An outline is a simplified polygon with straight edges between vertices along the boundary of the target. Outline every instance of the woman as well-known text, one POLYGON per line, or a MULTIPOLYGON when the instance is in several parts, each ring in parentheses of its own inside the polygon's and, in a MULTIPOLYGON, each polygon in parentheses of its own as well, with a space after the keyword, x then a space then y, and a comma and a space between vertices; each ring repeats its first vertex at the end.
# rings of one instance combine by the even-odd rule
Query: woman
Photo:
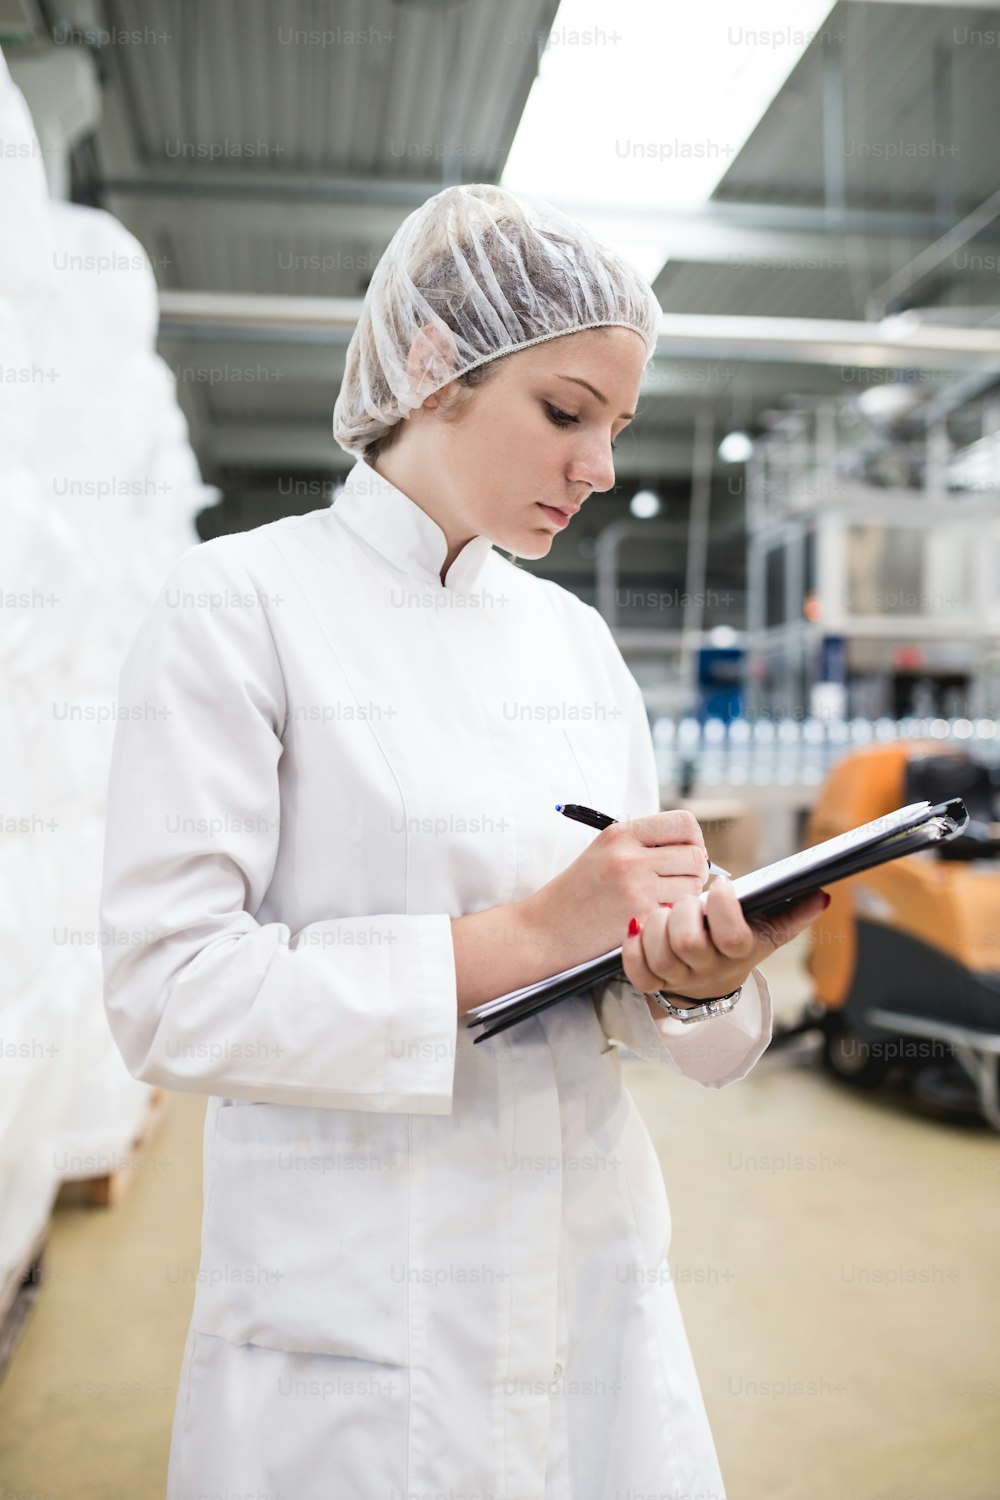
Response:
POLYGON ((622 1085, 621 1045, 714 1088, 744 1077, 771 1037, 767 986, 752 965, 818 915, 819 897, 799 904, 783 922, 748 928, 727 881, 710 889, 706 932, 697 899, 708 870, 703 837, 691 814, 662 811, 643 699, 599 614, 499 555, 542 559, 570 513, 614 483, 611 442, 630 422, 656 334, 656 300, 636 274, 556 211, 484 185, 445 189, 402 224, 371 280, 335 411, 335 436, 358 460, 334 506, 193 546, 175 565, 126 659, 110 781, 102 913, 107 1015, 129 1070, 154 1084, 208 1094, 201 1264, 179 1386, 168 1483, 171 1500, 207 1493, 388 1500, 419 1494, 594 1500, 631 1491, 722 1497, 724 1488, 668 1268, 669 1210, 651 1139, 622 1085), (477 1046, 463 1016, 475 1004, 624 943, 626 982, 586 991, 477 1046), (587 802, 624 820, 599 835, 553 811, 561 801, 587 802), (736 992, 730 1011, 693 1026, 678 1019, 688 1005, 736 992), (659 989, 679 995, 671 1017, 650 997, 659 989))

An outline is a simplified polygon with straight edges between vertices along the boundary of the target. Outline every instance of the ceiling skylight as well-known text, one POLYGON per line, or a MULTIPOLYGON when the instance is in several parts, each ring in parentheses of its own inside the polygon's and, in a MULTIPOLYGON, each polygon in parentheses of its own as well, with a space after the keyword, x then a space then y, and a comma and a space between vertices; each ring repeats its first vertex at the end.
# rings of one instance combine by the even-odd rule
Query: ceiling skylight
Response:
POLYGON ((562 0, 503 175, 503 186, 540 197, 564 208, 625 255, 652 281, 670 254, 662 215, 704 204, 833 8, 829 0, 709 0, 690 6, 647 0, 562 0))

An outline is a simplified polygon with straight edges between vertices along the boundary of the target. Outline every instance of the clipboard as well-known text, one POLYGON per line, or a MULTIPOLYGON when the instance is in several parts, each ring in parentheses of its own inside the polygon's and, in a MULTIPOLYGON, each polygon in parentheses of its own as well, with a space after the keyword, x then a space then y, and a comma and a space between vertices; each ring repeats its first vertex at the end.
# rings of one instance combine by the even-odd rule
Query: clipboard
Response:
MULTIPOLYGON (((777 916, 811 892, 881 864, 945 842, 964 832, 970 816, 961 798, 954 798, 934 805, 927 801, 914 803, 732 881, 732 886, 745 916, 777 916)), ((467 1013, 467 1027, 486 1026, 475 1040, 477 1044, 564 998, 603 983, 627 979, 621 966, 621 945, 593 959, 477 1006, 467 1013)), ((708 892, 704 890, 698 897, 704 908, 708 892)))

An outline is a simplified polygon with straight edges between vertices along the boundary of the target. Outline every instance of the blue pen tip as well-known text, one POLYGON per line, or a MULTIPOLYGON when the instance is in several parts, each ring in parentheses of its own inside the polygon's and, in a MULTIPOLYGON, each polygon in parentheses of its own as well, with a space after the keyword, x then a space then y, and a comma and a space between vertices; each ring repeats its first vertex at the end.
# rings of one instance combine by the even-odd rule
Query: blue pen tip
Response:
POLYGON ((561 804, 557 804, 555 808, 556 811, 560 811, 562 810, 562 806, 561 804))

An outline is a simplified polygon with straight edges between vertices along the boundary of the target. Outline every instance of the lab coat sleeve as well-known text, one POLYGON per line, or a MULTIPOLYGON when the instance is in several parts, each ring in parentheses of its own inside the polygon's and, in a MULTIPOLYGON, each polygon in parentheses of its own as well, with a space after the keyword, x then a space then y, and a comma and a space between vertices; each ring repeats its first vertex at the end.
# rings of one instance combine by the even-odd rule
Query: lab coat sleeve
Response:
MULTIPOLYGON (((604 1036, 646 1060, 664 1064, 705 1087, 720 1088, 745 1076, 767 1047, 772 1036, 772 1011, 768 986, 759 968, 748 975, 739 1001, 729 1014, 687 1024, 666 1014, 654 1019, 645 997, 624 980, 594 987, 592 994, 604 1036)), ((659 782, 654 748, 641 690, 627 667, 603 618, 594 610, 598 639, 630 724, 627 793, 622 818, 628 820, 660 811, 659 782)))
POLYGON ((293 932, 284 922, 255 920, 275 868, 281 814, 278 773, 286 708, 283 676, 267 613, 232 536, 191 547, 174 565, 122 664, 109 779, 100 918, 105 1010, 114 1039, 131 1074, 157 1086, 256 1102, 384 1112, 450 1114, 457 1024, 457 988, 449 915, 379 915, 380 943, 371 943, 372 916, 322 919, 293 932))

